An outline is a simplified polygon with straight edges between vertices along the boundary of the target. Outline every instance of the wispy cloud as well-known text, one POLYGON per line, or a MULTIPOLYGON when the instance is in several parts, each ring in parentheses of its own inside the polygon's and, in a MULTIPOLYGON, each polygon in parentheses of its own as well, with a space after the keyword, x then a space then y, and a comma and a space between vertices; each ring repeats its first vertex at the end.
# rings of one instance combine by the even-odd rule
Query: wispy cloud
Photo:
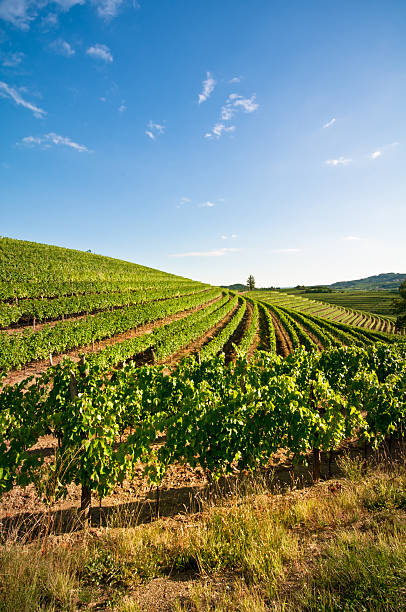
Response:
POLYGON ((113 57, 111 52, 108 46, 104 44, 96 44, 86 49, 86 54, 95 59, 103 61, 107 63, 113 63, 113 57))
POLYGON ((203 92, 198 95, 198 103, 200 104, 204 102, 209 98, 215 87, 216 83, 211 73, 207 71, 207 76, 206 80, 203 81, 202 86, 202 91, 203 92))
POLYGON ((125 0, 92 0, 93 4, 97 7, 97 12, 100 17, 106 19, 110 19, 116 16, 120 8, 123 4, 125 0))
POLYGON ((91 152, 85 145, 82 145, 71 140, 70 138, 61 136, 55 133, 49 133, 42 136, 37 137, 31 136, 24 137, 18 144, 23 145, 30 147, 39 146, 43 148, 49 148, 53 146, 65 146, 73 149, 80 153, 85 152, 91 152))
POLYGON ((234 77, 227 82, 230 84, 236 84, 241 82, 241 77, 234 77))
POLYGON ((386 151, 390 149, 398 146, 400 144, 397 142, 393 142, 393 143, 386 145, 383 146, 378 149, 369 155, 369 159, 373 160, 377 159, 383 155, 386 151))
POLYGON ((124 100, 119 107, 118 110, 121 113, 125 112, 127 109, 127 107, 124 100))
POLYGON ((181 197, 179 202, 176 206, 177 208, 181 208, 186 205, 190 203, 191 203, 192 200, 190 198, 183 196, 185 197, 181 197))
POLYGON ((205 133, 204 137, 207 139, 213 139, 211 138, 219 139, 223 134, 227 133, 231 133, 235 131, 235 125, 227 126, 223 123, 217 123, 215 125, 210 132, 205 133))
POLYGON ((327 165, 334 166, 344 166, 348 165, 352 162, 352 158, 345 158, 342 156, 337 159, 330 159, 325 161, 326 166, 327 165))
POLYGON ((28 30, 31 21, 36 17, 37 11, 36 3, 29 0, 0 0, 0 19, 10 23, 21 30, 28 30))
POLYGON ((255 112, 259 107, 259 105, 256 101, 256 94, 253 94, 250 98, 246 98, 236 93, 232 93, 228 98, 225 105, 221 108, 221 118, 226 121, 231 119, 239 109, 242 109, 244 112, 249 113, 255 112))
POLYGON ((14 88, 10 87, 7 83, 0 81, 0 97, 7 98, 13 100, 16 104, 25 108, 32 111, 37 118, 42 117, 46 115, 46 111, 35 105, 25 100, 18 91, 14 88))
POLYGON ((59 40, 54 41, 50 46, 52 50, 56 53, 61 55, 65 57, 72 57, 75 53, 75 51, 70 44, 66 41, 62 39, 57 39, 59 40))
POLYGON ((161 124, 156 123, 151 120, 150 120, 147 126, 147 131, 146 129, 145 134, 152 140, 156 140, 157 137, 165 132, 165 126, 161 124))
POLYGON ((229 253, 237 252, 241 249, 231 248, 219 248, 221 249, 208 250, 210 251, 191 252, 172 254, 168 256, 176 258, 193 257, 221 257, 229 253))
MULTIPOLYGON (((86 0, 0 0, 0 18, 18 28, 22 30, 28 30, 32 21, 34 21, 41 13, 45 11, 51 6, 57 11, 68 12, 73 6, 86 4, 86 0)), ((122 6, 129 3, 124 0, 90 0, 96 10, 99 17, 106 20, 114 18, 117 14, 122 6)), ((42 25, 56 25, 58 21, 58 16, 57 12, 51 12, 42 17, 42 25)), ((139 6, 135 0, 131 3, 135 7, 139 6)))
POLYGON ((9 67, 11 68, 16 67, 21 64, 25 56, 24 53, 20 52, 14 52, 16 53, 11 53, 8 55, 4 55, 2 60, 1 61, 3 67, 9 67))
POLYGON ((272 252, 276 254, 282 254, 287 253, 285 254, 292 253, 297 253, 301 251, 301 249, 297 248, 283 248, 279 249, 273 249, 272 252))
POLYGON ((207 201, 198 205, 201 208, 211 208, 215 206, 215 205, 216 204, 211 201, 207 201))
POLYGON ((332 119, 323 125, 324 130, 325 129, 330 127, 336 123, 336 119, 334 116, 332 119))
POLYGON ((0 0, 0 19, 5 21, 22 30, 28 30, 30 26, 31 22, 35 20, 41 11, 50 5, 57 5, 59 10, 66 11, 70 10, 73 6, 77 5, 84 4, 85 0, 0 0))
POLYGON ((361 239, 360 237, 352 235, 351 235, 343 237, 343 240, 348 241, 360 241, 361 239))
MULTIPOLYGON (((229 238, 229 236, 227 235, 222 235, 219 237, 223 240, 228 240, 229 238)), ((230 238, 233 239, 239 238, 238 237, 238 235, 236 234, 231 234, 230 238)))
MULTIPOLYGON (((58 5, 62 8, 61 9, 65 11, 69 11, 73 6, 77 5, 81 5, 85 3, 85 0, 48 0, 48 2, 45 0, 45 4, 48 3, 48 4, 53 2, 53 3, 58 5)), ((44 4, 44 2, 41 3, 44 4)))
POLYGON ((256 101, 256 94, 254 94, 248 98, 232 92, 228 97, 225 104, 222 106, 220 114, 221 120, 215 124, 211 131, 205 133, 204 136, 207 139, 219 139, 223 134, 235 132, 235 125, 227 125, 228 122, 241 110, 246 113, 251 113, 256 111, 259 107, 259 105, 256 101))

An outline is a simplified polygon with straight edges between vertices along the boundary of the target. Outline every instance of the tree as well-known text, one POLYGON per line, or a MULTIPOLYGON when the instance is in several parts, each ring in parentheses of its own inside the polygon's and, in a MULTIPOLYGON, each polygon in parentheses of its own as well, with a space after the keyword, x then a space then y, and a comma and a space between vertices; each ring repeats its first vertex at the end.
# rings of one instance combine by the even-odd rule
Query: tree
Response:
POLYGON ((401 331, 402 329, 406 327, 406 279, 405 279, 399 289, 400 299, 395 301, 395 308, 394 310, 398 315, 396 322, 396 327, 397 331, 401 331))
POLYGON ((247 280, 247 283, 246 283, 249 290, 251 290, 255 289, 255 280, 253 276, 254 275, 250 275, 247 280))

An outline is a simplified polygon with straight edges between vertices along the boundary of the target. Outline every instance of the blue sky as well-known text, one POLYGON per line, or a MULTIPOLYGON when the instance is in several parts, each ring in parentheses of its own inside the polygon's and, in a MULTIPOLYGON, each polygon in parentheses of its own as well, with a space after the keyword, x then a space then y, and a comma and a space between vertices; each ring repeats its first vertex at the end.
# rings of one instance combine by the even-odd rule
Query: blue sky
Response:
POLYGON ((140 263, 213 284, 243 282, 251 273, 262 286, 327 283, 391 271, 406 272, 406 121, 406 5, 405 1, 231 0, 0 0, 0 235, 87 250, 140 263))

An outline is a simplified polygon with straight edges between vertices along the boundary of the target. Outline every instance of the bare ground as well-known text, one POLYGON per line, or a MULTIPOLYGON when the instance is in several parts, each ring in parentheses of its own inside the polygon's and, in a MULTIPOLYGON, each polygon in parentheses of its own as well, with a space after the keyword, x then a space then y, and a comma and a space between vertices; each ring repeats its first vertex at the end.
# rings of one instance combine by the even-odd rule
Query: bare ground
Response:
MULTIPOLYGON (((161 326, 183 318, 190 314, 199 310, 220 299, 215 297, 215 299, 197 307, 176 313, 167 317, 156 320, 148 324, 142 325, 138 327, 93 344, 75 349, 56 356, 52 355, 52 364, 55 365, 59 363, 67 356, 74 361, 78 361, 81 354, 97 352, 108 346, 150 333, 156 328, 161 326)), ((50 366, 50 360, 38 360, 25 365, 19 370, 11 370, 3 380, 3 385, 8 384, 15 384, 20 382, 29 376, 37 377, 47 370, 50 366)))
POLYGON ((277 354, 278 354, 284 357, 288 356, 293 350, 293 346, 290 338, 288 334, 279 319, 273 311, 269 311, 274 325, 276 338, 276 344, 277 354))

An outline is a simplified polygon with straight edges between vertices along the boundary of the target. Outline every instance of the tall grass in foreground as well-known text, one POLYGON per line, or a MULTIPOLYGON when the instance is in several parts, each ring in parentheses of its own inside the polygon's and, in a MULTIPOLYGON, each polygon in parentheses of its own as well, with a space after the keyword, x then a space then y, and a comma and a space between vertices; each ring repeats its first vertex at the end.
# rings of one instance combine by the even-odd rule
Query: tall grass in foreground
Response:
POLYGON ((343 458, 340 464, 344 477, 338 481, 325 482, 304 490, 270 494, 265 482, 254 480, 224 496, 206 500, 200 512, 172 519, 164 519, 134 527, 124 527, 135 522, 127 516, 114 515, 110 528, 59 537, 50 536, 46 541, 21 542, 17 536, 8 539, 0 551, 0 611, 68 611, 97 609, 121 612, 134 612, 147 609, 139 603, 138 595, 146 589, 153 590, 155 577, 170 581, 176 596, 165 602, 167 610, 200 612, 212 610, 228 612, 299 611, 393 612, 406 610, 406 476, 404 462, 367 469, 357 460, 343 458), (174 577, 185 575, 190 583, 187 598, 177 599, 174 577))

